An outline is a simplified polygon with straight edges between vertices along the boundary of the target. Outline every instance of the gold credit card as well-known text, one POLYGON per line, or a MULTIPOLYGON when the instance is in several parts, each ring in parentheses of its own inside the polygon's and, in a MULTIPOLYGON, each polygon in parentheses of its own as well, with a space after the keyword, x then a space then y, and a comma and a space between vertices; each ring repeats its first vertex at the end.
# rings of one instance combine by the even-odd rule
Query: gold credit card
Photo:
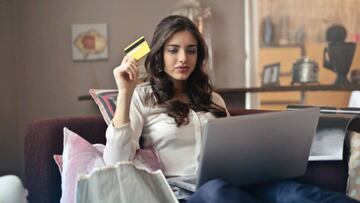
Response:
POLYGON ((136 60, 138 60, 140 59, 148 53, 150 52, 150 48, 144 37, 144 35, 124 49, 125 53, 130 56, 136 60))

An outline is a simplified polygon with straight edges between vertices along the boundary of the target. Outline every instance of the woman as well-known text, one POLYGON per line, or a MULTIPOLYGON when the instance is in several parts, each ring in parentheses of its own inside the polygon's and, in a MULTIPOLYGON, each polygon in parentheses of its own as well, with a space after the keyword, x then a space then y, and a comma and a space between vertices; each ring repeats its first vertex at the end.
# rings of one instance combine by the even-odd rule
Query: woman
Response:
MULTIPOLYGON (((149 75, 147 82, 137 86, 138 65, 136 61, 129 56, 125 56, 120 66, 115 68, 113 72, 119 93, 117 100, 117 107, 113 119, 106 132, 107 143, 104 152, 104 159, 107 164, 114 164, 119 161, 131 160, 135 157, 135 152, 140 146, 140 135, 143 139, 143 147, 154 147, 159 156, 164 176, 186 176, 195 174, 198 164, 198 158, 200 151, 202 128, 207 120, 228 115, 224 101, 217 93, 213 92, 208 76, 203 72, 207 57, 207 47, 201 35, 195 25, 187 17, 177 16, 169 16, 161 21, 156 28, 151 45, 152 49, 145 62, 146 69, 149 75)), ((345 196, 330 192, 325 192, 317 188, 297 184, 290 182, 277 182, 244 188, 233 187, 220 180, 214 180, 205 184, 195 193, 190 198, 188 202, 282 202, 278 197, 284 198, 297 197, 285 202, 306 202, 303 198, 313 198, 312 202, 320 202, 321 198, 332 198, 333 202, 356 202, 345 196), (288 193, 276 195, 285 188, 288 193), (317 195, 314 199, 312 192, 316 190, 317 195), (292 190, 300 186, 300 190, 292 190)))

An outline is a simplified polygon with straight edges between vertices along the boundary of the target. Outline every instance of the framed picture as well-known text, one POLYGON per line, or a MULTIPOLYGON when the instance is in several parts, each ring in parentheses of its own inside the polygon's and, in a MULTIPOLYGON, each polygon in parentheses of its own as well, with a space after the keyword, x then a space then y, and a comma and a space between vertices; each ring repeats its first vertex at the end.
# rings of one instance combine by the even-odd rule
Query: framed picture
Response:
POLYGON ((265 65, 263 70, 262 77, 262 86, 274 86, 279 85, 279 79, 280 67, 280 63, 275 63, 273 64, 265 65))
POLYGON ((108 45, 107 28, 107 24, 73 24, 72 27, 72 56, 73 60, 89 60, 108 59, 108 45))

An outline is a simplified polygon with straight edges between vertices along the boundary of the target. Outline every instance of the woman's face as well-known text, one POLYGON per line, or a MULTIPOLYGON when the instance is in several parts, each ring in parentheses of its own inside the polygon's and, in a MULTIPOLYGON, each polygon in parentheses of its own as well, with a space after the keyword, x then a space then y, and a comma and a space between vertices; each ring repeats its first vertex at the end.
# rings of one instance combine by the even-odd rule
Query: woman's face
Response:
POLYGON ((163 58, 165 67, 164 66, 164 71, 172 78, 174 82, 186 80, 190 76, 194 69, 197 61, 197 41, 193 35, 188 31, 184 31, 180 31, 173 34, 166 42, 164 46, 163 58))

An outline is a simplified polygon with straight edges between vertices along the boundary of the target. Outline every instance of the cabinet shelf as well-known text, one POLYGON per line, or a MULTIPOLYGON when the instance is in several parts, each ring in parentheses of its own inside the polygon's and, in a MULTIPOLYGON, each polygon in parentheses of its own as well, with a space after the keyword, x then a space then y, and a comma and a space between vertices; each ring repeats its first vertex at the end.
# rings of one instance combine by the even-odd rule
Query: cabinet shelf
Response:
POLYGON ((360 85, 358 84, 348 84, 346 85, 301 85, 281 86, 273 86, 255 87, 243 88, 219 89, 218 92, 223 93, 238 93, 243 92, 241 93, 254 92, 274 92, 295 91, 349 91, 360 90, 360 85))
MULTIPOLYGON (((255 87, 243 88, 235 88, 217 89, 216 91, 221 94, 227 104, 229 108, 245 108, 246 93, 253 93, 276 92, 301 92, 301 97, 298 103, 303 103, 305 96, 305 92, 310 91, 322 91, 320 92, 329 91, 343 91, 348 92, 358 90, 360 90, 360 84, 348 84, 346 85, 303 85, 281 86, 255 87)), ((277 101, 277 103, 282 104, 285 102, 283 101, 277 101)), ((294 101, 288 102, 289 104, 294 103, 294 101)), ((270 102, 269 100, 264 102, 270 102)))

